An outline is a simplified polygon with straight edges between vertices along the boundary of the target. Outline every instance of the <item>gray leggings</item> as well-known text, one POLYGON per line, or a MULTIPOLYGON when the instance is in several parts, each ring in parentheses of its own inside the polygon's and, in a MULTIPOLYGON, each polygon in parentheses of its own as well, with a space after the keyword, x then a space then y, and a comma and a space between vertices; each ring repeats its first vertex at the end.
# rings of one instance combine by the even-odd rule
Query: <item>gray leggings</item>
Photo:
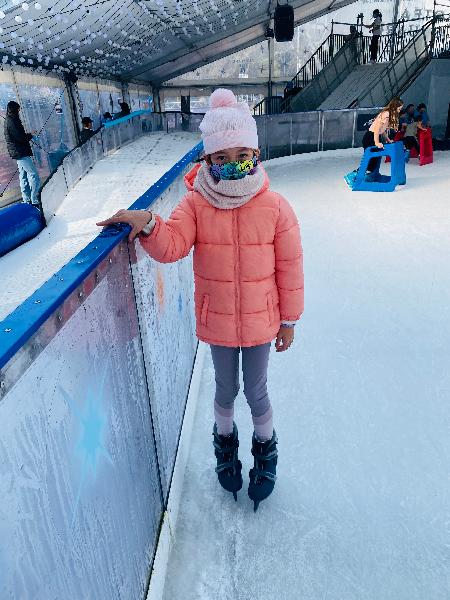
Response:
POLYGON ((226 435, 232 432, 234 408, 234 402, 239 390, 239 353, 242 352, 242 366, 244 385, 244 394, 251 410, 255 431, 258 437, 262 439, 268 439, 272 437, 273 427, 272 410, 267 390, 267 371, 271 343, 247 348, 229 347, 211 345, 211 350, 215 371, 216 390, 215 399, 215 416, 219 434, 226 435))

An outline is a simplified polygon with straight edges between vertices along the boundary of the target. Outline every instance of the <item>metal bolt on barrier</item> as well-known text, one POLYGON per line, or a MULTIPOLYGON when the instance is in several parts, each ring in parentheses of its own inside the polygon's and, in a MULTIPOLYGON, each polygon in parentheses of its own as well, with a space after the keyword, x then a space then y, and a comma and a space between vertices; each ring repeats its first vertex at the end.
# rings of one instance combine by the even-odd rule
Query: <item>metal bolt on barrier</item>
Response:
POLYGON ((7 328, 3 331, 7 333, 8 333, 12 331, 12 328, 7 328))
POLYGON ((39 300, 35 300, 34 302, 35 304, 39 304, 42 302, 39 300))

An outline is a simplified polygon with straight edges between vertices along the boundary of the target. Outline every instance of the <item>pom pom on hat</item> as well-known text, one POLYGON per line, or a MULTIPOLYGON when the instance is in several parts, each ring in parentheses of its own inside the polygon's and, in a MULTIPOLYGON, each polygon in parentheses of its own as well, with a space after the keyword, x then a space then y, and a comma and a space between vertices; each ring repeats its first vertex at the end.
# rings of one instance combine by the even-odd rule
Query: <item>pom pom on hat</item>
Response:
POLYGON ((200 124, 205 154, 211 154, 223 150, 238 147, 258 149, 258 139, 256 123, 246 102, 238 102, 233 92, 227 89, 219 88, 213 92, 210 98, 210 108, 200 124))
POLYGON ((210 108, 213 109, 223 107, 232 106, 237 104, 237 100, 233 92, 230 90, 222 88, 219 88, 213 92, 210 98, 210 108))

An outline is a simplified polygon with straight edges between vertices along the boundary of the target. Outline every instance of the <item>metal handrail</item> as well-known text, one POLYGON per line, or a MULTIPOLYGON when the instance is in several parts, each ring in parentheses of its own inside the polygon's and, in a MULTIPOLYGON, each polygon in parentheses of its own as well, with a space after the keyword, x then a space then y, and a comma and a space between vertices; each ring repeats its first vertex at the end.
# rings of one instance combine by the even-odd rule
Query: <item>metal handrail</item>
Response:
MULTIPOLYGON (((379 75, 380 80, 384 95, 382 103, 387 103, 391 98, 400 94, 405 88, 408 83, 424 65, 431 60, 431 51, 430 44, 427 39, 427 34, 431 35, 434 25, 434 20, 431 20, 417 32, 407 45, 402 48, 401 50, 379 75), (414 60, 409 68, 406 59, 406 54, 414 51, 414 60)), ((365 99, 373 96, 373 91, 371 87, 360 97, 355 100, 352 105, 361 106, 365 99)), ((379 98, 375 99, 379 102, 379 98)))
POLYGON ((253 109, 254 115, 259 116, 266 114, 274 114, 279 112, 280 106, 283 99, 281 96, 270 96, 262 99, 253 109))
MULTIPOLYGON (((445 53, 450 53, 450 18, 438 16, 428 21, 416 34, 410 42, 386 67, 378 76, 383 89, 385 104, 390 98, 401 95, 432 58, 438 58, 445 53), (407 53, 414 53, 414 58, 409 67, 406 58, 407 53)), ((372 97, 372 88, 361 97, 356 100, 353 104, 361 105, 367 97, 372 97)), ((379 102, 378 96, 374 101, 379 102)))
POLYGON ((332 59, 336 52, 340 50, 347 41, 347 36, 342 34, 330 34, 322 44, 292 79, 291 82, 294 88, 303 87, 313 79, 332 59))
MULTIPOLYGON (((292 94, 282 100, 280 105, 272 99, 277 97, 270 97, 262 99, 254 108, 254 114, 259 115, 267 113, 273 114, 273 108, 278 108, 280 113, 290 112, 292 99, 322 71, 334 58, 339 51, 348 43, 358 41, 355 48, 358 55, 357 59, 359 64, 367 64, 370 59, 370 48, 371 36, 364 36, 360 35, 352 39, 347 35, 331 33, 324 41, 293 78, 286 88, 294 90, 292 94)), ((410 22, 415 23, 424 19, 401 20, 386 25, 393 25, 394 29, 392 33, 380 36, 378 55, 378 62, 384 62, 391 61, 406 48, 423 28, 419 28, 411 31, 405 31, 405 24, 410 22)))
MULTIPOLYGON (((330 34, 301 68, 292 79, 287 86, 296 89, 303 87, 308 83, 329 63, 333 56, 344 44, 347 36, 339 34, 330 34)), ((254 108, 254 114, 258 115, 263 114, 266 99, 262 99, 254 108)), ((284 103, 282 102, 281 111, 284 103)))
MULTIPOLYGON (((348 36, 341 34, 330 34, 322 44, 293 78, 290 83, 291 88, 299 92, 307 85, 332 61, 334 57, 344 46, 348 41, 348 36)), ((292 100, 296 94, 284 99, 280 107, 281 112, 289 112, 292 100)))
MULTIPOLYGON (((409 23, 421 21, 425 21, 429 22, 430 17, 425 16, 427 17, 421 17, 410 19, 404 20, 406 19, 402 19, 396 22, 392 22, 382 23, 382 27, 397 26, 400 22, 409 23)), ((349 23, 351 22, 345 22, 333 21, 333 25, 344 25, 348 26, 355 25, 357 24, 355 22, 349 23)))
POLYGON ((450 18, 446 17, 436 18, 435 28, 434 26, 432 49, 433 58, 450 58, 450 18))

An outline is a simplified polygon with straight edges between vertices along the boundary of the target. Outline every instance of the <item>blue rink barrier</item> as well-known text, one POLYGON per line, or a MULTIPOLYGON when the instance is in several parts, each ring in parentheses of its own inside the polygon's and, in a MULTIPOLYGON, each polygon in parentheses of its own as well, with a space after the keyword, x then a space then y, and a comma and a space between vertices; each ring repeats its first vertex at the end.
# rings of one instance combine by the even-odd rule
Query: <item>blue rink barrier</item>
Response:
POLYGON ((26 203, 20 203, 0 210, 0 257, 38 235, 43 228, 44 224, 40 211, 35 207, 26 203))
POLYGON ((364 154, 357 172, 352 172, 346 175, 345 179, 352 191, 393 192, 397 185, 406 185, 405 154, 403 142, 396 142, 391 144, 386 144, 382 150, 375 146, 366 148, 364 154), (391 157, 391 175, 382 175, 379 173, 382 158, 387 156, 391 157), (379 161, 376 167, 368 176, 366 173, 370 160, 375 158, 379 161))
MULTIPOLYGON (((107 600, 114 598, 145 598, 162 517, 165 510, 197 346, 193 301, 192 256, 170 265, 159 265, 144 252, 139 242, 127 243, 128 226, 108 227, 0 324, 0 480, 6 484, 2 488, 1 538, 9 542, 0 546, 0 598, 63 598, 107 600)), ((131 208, 150 207, 166 218, 185 193, 183 178, 202 148, 199 144, 135 202, 131 208)))

